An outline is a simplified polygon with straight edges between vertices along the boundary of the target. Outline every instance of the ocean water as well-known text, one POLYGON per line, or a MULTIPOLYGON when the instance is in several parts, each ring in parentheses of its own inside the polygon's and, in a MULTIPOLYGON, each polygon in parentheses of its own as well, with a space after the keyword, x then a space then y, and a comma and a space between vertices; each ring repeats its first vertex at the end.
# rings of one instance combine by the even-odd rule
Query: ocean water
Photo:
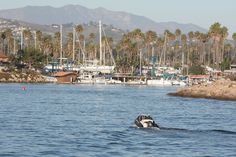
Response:
POLYGON ((236 157, 236 102, 230 101, 225 101, 172 97, 165 95, 169 92, 175 91, 176 87, 159 87, 111 85, 66 85, 44 84, 37 85, 25 84, 0 84, 0 156, 21 157, 43 157, 41 156, 55 157, 59 156, 64 157, 110 157, 114 156, 135 157, 139 156, 150 157, 154 156, 165 157, 236 157), (133 127, 134 119, 140 114, 150 114, 162 128, 160 130, 154 129, 140 129, 133 127), (22 86, 26 86, 26 90, 22 90, 22 86))

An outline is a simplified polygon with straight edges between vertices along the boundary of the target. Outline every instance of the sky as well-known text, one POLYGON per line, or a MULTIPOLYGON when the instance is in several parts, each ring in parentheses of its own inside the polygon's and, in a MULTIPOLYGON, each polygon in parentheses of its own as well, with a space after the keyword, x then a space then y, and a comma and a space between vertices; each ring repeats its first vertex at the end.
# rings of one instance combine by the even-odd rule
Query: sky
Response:
POLYGON ((215 22, 219 22, 228 28, 231 36, 236 30, 236 0, 0 0, 0 9, 7 9, 23 7, 29 5, 38 6, 42 6, 49 5, 55 7, 61 7, 65 5, 72 4, 76 4, 84 6, 91 9, 101 7, 114 11, 122 11, 131 13, 147 17, 157 22, 164 22, 173 21, 181 23, 192 23, 200 26, 207 29, 215 22))

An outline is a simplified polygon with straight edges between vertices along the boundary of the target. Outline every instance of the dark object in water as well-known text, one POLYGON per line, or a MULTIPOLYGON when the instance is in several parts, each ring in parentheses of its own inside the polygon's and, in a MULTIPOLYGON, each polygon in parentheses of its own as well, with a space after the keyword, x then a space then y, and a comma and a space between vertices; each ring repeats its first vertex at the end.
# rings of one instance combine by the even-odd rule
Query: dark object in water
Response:
POLYGON ((159 127, 155 122, 152 117, 148 115, 149 116, 145 115, 139 115, 135 120, 135 125, 140 128, 148 128, 155 127, 159 128, 159 127))

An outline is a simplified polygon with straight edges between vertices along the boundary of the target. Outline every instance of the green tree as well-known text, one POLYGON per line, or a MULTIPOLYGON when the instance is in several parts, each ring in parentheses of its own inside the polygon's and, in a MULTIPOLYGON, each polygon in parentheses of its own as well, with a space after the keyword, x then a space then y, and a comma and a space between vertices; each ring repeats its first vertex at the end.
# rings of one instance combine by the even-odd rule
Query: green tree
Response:
POLYGON ((1 32, 2 45, 2 50, 5 54, 5 43, 6 35, 4 31, 2 34, 1 32))
POLYGON ((42 69, 44 66, 46 62, 46 56, 44 54, 37 50, 33 48, 27 48, 22 55, 22 60, 23 62, 28 64, 37 69, 42 69))
POLYGON ((198 64, 199 65, 194 65, 189 68, 189 74, 196 75, 204 75, 205 74, 205 70, 202 66, 198 64))

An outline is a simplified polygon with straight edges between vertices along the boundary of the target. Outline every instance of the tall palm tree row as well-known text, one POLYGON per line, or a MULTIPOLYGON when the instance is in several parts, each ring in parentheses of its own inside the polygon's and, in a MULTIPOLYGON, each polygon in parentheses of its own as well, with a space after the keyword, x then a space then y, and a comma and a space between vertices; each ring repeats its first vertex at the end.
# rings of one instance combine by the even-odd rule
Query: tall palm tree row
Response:
MULTIPOLYGON (((234 60, 236 56, 236 32, 231 36, 234 41, 234 48, 229 42, 225 42, 228 36, 228 29, 219 23, 215 23, 209 27, 208 33, 195 32, 191 31, 185 35, 180 29, 176 29, 174 33, 167 30, 162 34, 158 35, 156 32, 151 30, 144 32, 140 29, 135 29, 129 32, 123 34, 121 39, 119 40, 115 46, 111 37, 103 37, 103 52, 104 63, 112 65, 110 53, 114 55, 116 62, 118 72, 125 72, 134 73, 136 69, 140 68, 140 60, 142 65, 149 66, 154 56, 157 58, 156 63, 172 66, 185 68, 196 64, 212 66, 212 67, 219 68, 226 58, 234 60)), ((91 33, 87 36, 83 35, 84 30, 83 25, 78 25, 74 26, 75 32, 75 44, 74 39, 73 32, 68 32, 66 40, 63 44, 63 56, 70 59, 73 59, 81 63, 84 63, 85 59, 93 60, 94 59, 99 59, 99 45, 95 32, 91 33)), ((23 31, 23 38, 24 42, 23 49, 35 49, 43 54, 47 56, 47 62, 53 59, 57 59, 60 55, 60 42, 61 36, 60 32, 57 32, 53 35, 43 34, 40 30, 33 32, 27 29, 23 31)), ((13 52, 20 48, 19 39, 14 37, 12 30, 8 29, 1 33, 0 39, 1 43, 0 46, 1 50, 7 54, 14 54, 13 52)))

